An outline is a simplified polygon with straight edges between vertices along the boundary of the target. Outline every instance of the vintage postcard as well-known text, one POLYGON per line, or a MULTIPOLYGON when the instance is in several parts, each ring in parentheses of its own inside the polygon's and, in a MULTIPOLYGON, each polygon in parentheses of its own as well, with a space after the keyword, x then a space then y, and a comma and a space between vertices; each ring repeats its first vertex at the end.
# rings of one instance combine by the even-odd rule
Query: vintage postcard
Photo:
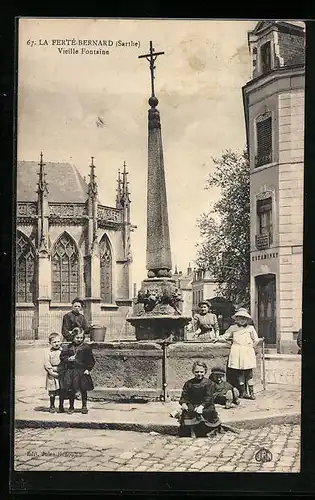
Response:
POLYGON ((15 316, 15 392, 14 471, 221 472, 300 472, 300 423, 302 326, 305 43, 305 24, 298 20, 220 20, 44 18, 22 18, 18 19, 15 316))

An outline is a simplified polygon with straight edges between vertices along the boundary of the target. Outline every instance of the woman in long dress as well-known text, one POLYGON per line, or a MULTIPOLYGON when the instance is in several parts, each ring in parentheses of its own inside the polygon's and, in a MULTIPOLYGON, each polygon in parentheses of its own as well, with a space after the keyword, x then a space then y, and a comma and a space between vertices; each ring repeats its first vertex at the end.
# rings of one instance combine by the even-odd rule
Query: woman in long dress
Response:
POLYGON ((197 340, 207 342, 214 339, 219 337, 219 329, 218 320, 216 315, 210 311, 211 307, 207 301, 201 301, 198 305, 199 309, 199 313, 197 313, 193 316, 192 325, 194 332, 194 340, 197 340))

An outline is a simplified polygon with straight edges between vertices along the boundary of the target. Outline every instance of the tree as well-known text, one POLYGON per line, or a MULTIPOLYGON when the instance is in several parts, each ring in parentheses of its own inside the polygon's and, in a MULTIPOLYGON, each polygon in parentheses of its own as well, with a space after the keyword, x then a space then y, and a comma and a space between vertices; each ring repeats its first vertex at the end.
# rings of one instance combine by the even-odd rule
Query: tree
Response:
POLYGON ((215 171, 209 175, 205 189, 210 189, 214 186, 221 188, 221 197, 211 208, 208 213, 203 213, 197 222, 200 229, 201 243, 197 245, 197 264, 201 269, 210 271, 218 282, 218 291, 221 295, 235 304, 249 307, 250 301, 249 295, 250 285, 250 193, 249 162, 246 150, 241 154, 226 149, 220 158, 212 158, 215 165, 215 171))

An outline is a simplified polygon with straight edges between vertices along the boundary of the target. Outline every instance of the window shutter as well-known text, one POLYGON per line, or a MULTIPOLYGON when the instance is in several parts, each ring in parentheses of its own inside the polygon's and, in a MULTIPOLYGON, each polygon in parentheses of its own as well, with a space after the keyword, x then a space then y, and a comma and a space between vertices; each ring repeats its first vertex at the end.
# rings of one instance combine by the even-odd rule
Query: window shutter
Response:
POLYGON ((270 71, 271 69, 271 44, 272 43, 268 42, 261 46, 261 67, 262 73, 266 73, 270 71))
POLYGON ((256 166, 259 166, 268 163, 272 161, 272 125, 271 116, 263 120, 257 121, 256 125, 257 129, 257 147, 256 166))
POLYGON ((272 199, 270 198, 265 198, 267 199, 257 201, 257 214, 260 214, 264 212, 271 211, 272 209, 272 199))

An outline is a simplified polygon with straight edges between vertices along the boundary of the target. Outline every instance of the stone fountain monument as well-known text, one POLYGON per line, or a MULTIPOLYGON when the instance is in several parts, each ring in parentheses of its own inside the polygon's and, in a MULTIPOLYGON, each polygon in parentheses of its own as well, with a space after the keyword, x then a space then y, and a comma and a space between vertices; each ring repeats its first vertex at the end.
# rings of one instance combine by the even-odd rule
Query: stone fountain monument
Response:
POLYGON ((160 116, 157 106, 159 101, 155 95, 154 82, 155 60, 165 52, 155 52, 151 41, 149 54, 138 56, 140 58, 145 58, 149 61, 151 78, 151 95, 148 102, 150 106, 148 113, 148 167, 147 190, 147 232, 146 265, 148 278, 143 280, 141 288, 138 293, 133 315, 127 319, 135 328, 136 339, 140 341, 162 341, 168 339, 175 341, 184 339, 184 327, 192 319, 181 314, 181 304, 182 300, 180 292, 172 279, 172 267, 166 190, 160 116))
MULTIPOLYGON (((161 132, 160 114, 157 108, 158 100, 155 95, 154 82, 155 60, 165 52, 155 52, 151 41, 149 53, 138 57, 149 60, 151 79, 151 95, 149 99, 148 124, 148 169, 147 192, 147 241, 146 258, 147 278, 143 280, 131 315, 126 319, 135 329, 136 340, 98 343, 91 343, 97 363, 93 370, 95 389, 91 395, 90 399, 138 400, 140 398, 166 401, 170 398, 179 396, 184 382, 191 377, 191 368, 194 361, 204 359, 210 369, 214 365, 226 366, 229 350, 226 344, 215 344, 200 342, 184 342, 184 328, 191 318, 181 314, 182 297, 171 277, 172 270, 163 152, 161 132)), ((255 373, 256 377, 260 378, 260 357, 257 356, 258 368, 255 373)))

